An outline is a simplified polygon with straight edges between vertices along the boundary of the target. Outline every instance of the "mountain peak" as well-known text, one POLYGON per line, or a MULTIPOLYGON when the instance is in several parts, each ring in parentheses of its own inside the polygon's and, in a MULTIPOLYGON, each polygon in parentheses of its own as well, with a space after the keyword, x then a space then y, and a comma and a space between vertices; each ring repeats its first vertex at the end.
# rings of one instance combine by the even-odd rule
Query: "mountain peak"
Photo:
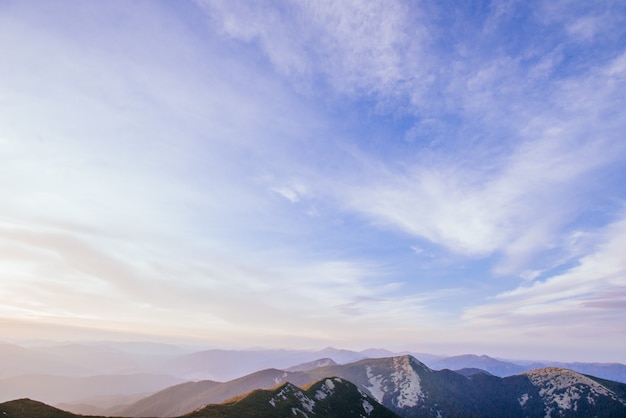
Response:
POLYGON ((626 403, 614 392, 605 386, 590 377, 571 370, 557 367, 548 367, 530 371, 523 374, 527 376, 531 382, 539 391, 539 395, 546 406, 546 415, 549 415, 554 407, 563 410, 578 410, 582 403, 589 405, 595 405, 601 397, 608 398, 626 405, 626 403))
POLYGON ((410 354, 400 355, 392 358, 396 359, 396 364, 406 368, 410 367, 411 368, 415 369, 415 368, 430 372, 433 372, 430 368, 410 354))

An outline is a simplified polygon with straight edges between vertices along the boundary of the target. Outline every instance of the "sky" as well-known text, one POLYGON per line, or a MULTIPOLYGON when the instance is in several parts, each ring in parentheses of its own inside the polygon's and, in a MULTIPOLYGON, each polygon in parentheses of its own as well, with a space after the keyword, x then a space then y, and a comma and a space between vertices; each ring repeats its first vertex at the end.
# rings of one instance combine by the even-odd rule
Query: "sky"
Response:
POLYGON ((379 348, 446 354, 476 353, 509 358, 626 363, 626 3, 618 1, 502 1, 482 2, 374 0, 170 1, 0 1, 0 323, 4 339, 80 340, 87 338, 200 342, 212 347, 379 348))

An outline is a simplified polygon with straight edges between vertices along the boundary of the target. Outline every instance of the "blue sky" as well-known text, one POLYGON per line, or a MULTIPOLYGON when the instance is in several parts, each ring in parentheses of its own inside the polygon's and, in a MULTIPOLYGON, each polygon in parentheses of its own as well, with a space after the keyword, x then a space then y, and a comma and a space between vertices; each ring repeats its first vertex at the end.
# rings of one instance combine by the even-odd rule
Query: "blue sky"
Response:
POLYGON ((454 354, 472 352, 504 357, 626 362, 626 6, 620 2, 593 2, 283 1, 97 1, 24 2, 1 0, 0 17, 0 316, 6 338, 112 338, 199 341, 215 347, 364 348, 370 347, 454 354))

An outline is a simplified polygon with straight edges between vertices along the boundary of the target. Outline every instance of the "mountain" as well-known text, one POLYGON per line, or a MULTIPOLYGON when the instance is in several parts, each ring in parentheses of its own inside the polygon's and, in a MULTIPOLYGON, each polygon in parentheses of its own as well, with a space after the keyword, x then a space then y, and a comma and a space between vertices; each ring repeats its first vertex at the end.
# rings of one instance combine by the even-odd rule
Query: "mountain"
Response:
POLYGON ((520 405, 526 416, 567 417, 611 417, 626 416, 626 385, 589 376, 567 369, 550 367, 535 370, 516 376, 505 378, 505 384, 515 390, 520 405))
POLYGON ((217 405, 208 405, 186 416, 190 418, 264 418, 299 417, 356 418, 368 417, 375 418, 392 418, 397 416, 348 381, 335 377, 330 377, 321 380, 301 389, 290 383, 285 383, 271 390, 256 390, 248 394, 217 405))
POLYGON ((290 367, 285 369, 285 371, 293 372, 302 371, 306 371, 321 367, 332 365, 338 365, 330 358, 324 358, 320 359, 290 367))
POLYGON ((377 359, 366 359, 344 365, 330 365, 306 371, 289 372, 272 369, 261 371, 226 383, 210 382, 189 383, 164 390, 141 401, 145 409, 127 409, 120 411, 118 415, 137 416, 171 416, 191 411, 207 403, 216 403, 256 388, 266 389, 288 381, 298 386, 323 379, 327 376, 335 376, 353 383, 362 391, 392 411, 403 417, 435 417, 440 416, 477 417, 503 417, 586 416, 626 416, 626 385, 585 375, 569 370, 554 368, 541 369, 504 378, 480 372, 466 376, 446 369, 436 372, 409 355, 377 359))

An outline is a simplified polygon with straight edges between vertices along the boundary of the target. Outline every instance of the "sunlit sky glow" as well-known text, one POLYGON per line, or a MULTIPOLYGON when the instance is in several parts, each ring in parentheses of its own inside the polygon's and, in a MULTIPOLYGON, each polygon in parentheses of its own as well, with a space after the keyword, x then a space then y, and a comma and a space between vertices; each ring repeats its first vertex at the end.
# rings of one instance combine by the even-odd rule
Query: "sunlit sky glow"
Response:
POLYGON ((471 352, 505 357, 626 362, 626 3, 609 1, 483 2, 313 0, 223 1, 0 1, 0 320, 5 338, 111 338, 200 341, 215 347, 364 348, 370 347, 456 354, 471 352))

